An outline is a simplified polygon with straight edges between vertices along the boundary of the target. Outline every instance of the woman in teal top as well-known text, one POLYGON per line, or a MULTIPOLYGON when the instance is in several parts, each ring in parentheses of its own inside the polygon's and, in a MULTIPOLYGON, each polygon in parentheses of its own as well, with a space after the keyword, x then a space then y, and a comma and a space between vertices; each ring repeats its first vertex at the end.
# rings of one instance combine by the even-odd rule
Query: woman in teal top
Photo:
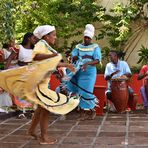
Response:
POLYGON ((73 63, 80 66, 80 68, 76 74, 72 78, 69 82, 67 87, 69 91, 80 95, 80 97, 81 97, 79 106, 81 109, 82 116, 80 118, 81 120, 90 119, 94 119, 95 115, 95 111, 94 109, 97 103, 97 100, 93 93, 97 73, 96 66, 101 60, 101 50, 98 44, 91 43, 92 39, 94 35, 94 28, 91 24, 87 24, 86 26, 86 30, 84 32, 84 43, 76 45, 77 46, 73 49, 72 54, 73 63))

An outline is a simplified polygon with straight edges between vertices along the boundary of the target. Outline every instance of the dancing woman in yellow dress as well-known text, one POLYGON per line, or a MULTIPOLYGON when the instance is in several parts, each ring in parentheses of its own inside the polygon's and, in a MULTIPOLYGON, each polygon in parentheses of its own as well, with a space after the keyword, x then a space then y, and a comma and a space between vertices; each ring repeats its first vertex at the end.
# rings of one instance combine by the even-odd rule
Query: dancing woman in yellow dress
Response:
MULTIPOLYGON (((38 61, 54 57, 58 55, 57 51, 56 51, 49 45, 53 45, 55 42, 56 38, 56 34, 55 27, 53 26, 45 25, 43 26, 37 27, 34 32, 34 35, 40 39, 41 39, 36 45, 33 51, 33 59, 34 61, 38 61)), ((47 133, 48 131, 49 111, 44 108, 43 108, 40 106, 39 105, 37 109, 35 112, 34 116, 32 120, 32 123, 29 129, 29 133, 34 136, 35 136, 35 129, 38 123, 39 121, 40 123, 41 131, 41 135, 40 144, 52 144, 57 141, 54 139, 48 139, 47 133)), ((40 88, 40 89, 44 90, 43 89, 48 91, 50 93, 48 89, 49 78, 48 78, 44 80, 44 82, 40 88)), ((58 66, 63 66, 67 67, 72 70, 74 70, 73 66, 69 64, 63 63, 59 63, 58 66)), ((53 93, 52 91, 51 93, 53 93)))
POLYGON ((49 112, 55 113, 58 114, 65 114, 73 110, 79 104, 79 100, 74 97, 64 96, 66 95, 56 93, 48 88, 49 79, 52 72, 53 71, 55 70, 57 66, 64 66, 71 70, 71 71, 75 72, 75 69, 72 64, 63 63, 59 63, 61 59, 61 55, 56 52, 50 45, 53 45, 56 39, 56 35, 55 26, 45 25, 44 26, 40 26, 35 29, 34 34, 34 35, 40 39, 40 41, 36 44, 34 49, 33 52, 33 64, 32 64, 14 69, 6 70, 0 72, 0 79, 3 81, 0 81, 0 87, 11 93, 16 96, 30 100, 39 105, 38 106, 38 107, 34 114, 31 125, 28 132, 29 134, 37 139, 38 137, 35 132, 36 127, 39 123, 40 125, 41 133, 40 140, 40 144, 52 144, 56 142, 56 140, 54 139, 49 139, 47 134, 48 128, 48 124, 49 112))

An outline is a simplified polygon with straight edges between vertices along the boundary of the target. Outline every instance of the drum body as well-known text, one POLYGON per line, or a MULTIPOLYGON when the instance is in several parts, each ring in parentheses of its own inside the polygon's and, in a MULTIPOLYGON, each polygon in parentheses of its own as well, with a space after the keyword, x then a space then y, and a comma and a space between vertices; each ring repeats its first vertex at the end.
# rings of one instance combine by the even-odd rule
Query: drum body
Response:
POLYGON ((146 78, 145 81, 145 90, 147 98, 148 98, 148 78, 146 78))
POLYGON ((111 92, 112 100, 112 101, 117 111, 120 112, 125 111, 125 110, 127 106, 129 94, 128 92, 128 88, 127 81, 123 79, 114 79, 111 81, 112 85, 111 83, 111 88, 112 94, 111 92))
POLYGON ((5 59, 3 51, 0 49, 0 62, 4 62, 4 57, 5 59))

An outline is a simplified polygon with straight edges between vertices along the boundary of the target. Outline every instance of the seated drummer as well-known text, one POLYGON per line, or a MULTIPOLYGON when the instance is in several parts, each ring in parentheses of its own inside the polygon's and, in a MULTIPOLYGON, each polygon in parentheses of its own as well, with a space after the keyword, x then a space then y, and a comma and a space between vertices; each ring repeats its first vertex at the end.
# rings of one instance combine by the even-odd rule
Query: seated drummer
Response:
MULTIPOLYGON (((111 79, 117 78, 122 79, 127 79, 127 80, 132 77, 131 71, 127 63, 127 62, 124 61, 119 59, 119 56, 117 51, 113 50, 112 49, 109 53, 109 58, 110 62, 106 65, 105 72, 105 76, 104 74, 105 80, 109 81, 108 82, 108 88, 106 92, 107 99, 109 99, 112 103, 111 86, 111 79)), ((133 99, 133 95, 134 93, 131 87, 128 86, 129 95, 129 99, 133 99)))

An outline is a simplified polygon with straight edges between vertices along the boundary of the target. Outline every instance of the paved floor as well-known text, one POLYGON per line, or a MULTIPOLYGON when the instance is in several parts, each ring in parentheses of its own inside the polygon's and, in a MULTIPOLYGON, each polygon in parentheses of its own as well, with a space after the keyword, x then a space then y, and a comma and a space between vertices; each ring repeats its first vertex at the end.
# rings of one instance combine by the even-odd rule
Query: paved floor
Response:
POLYGON ((52 115, 49 124, 49 136, 59 139, 57 143, 53 145, 41 145, 35 140, 30 139, 26 134, 28 128, 30 123, 30 119, 16 119, 16 117, 12 117, 7 119, 0 120, 0 148, 43 148, 41 147, 48 148, 148 148, 148 115, 143 112, 133 113, 117 114, 109 113, 105 113, 104 116, 97 116, 95 120, 77 121, 76 119, 77 113, 73 112, 68 115, 65 120, 60 120, 59 116, 52 115))

